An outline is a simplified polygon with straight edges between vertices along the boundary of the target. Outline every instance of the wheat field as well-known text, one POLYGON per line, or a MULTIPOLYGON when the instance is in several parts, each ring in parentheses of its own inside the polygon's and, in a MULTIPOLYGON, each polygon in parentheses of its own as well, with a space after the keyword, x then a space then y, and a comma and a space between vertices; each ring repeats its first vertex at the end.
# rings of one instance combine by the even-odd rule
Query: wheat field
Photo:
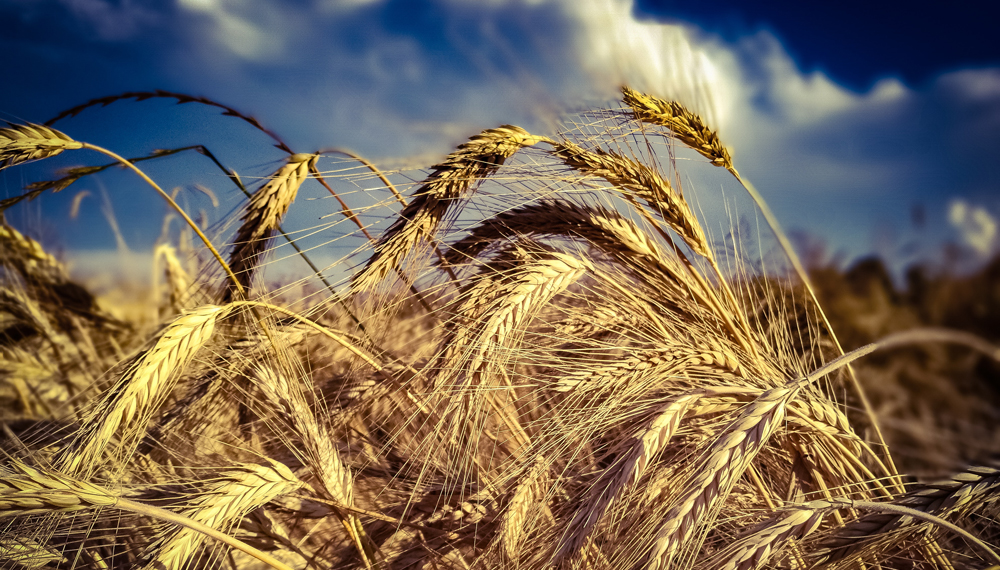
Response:
POLYGON ((0 129, 0 169, 83 149, 105 155, 109 164, 73 168, 0 203, 4 210, 118 164, 129 168, 185 222, 195 244, 159 243, 165 291, 153 299, 156 323, 114 315, 38 242, 6 224, 0 226, 2 285, 0 289, 0 565, 4 568, 292 568, 437 569, 496 568, 695 569, 988 568, 1000 563, 994 546, 1000 463, 970 466, 941 482, 918 482, 898 470, 874 409, 851 364, 873 352, 914 344, 948 344, 998 360, 999 350, 969 332, 914 328, 851 351, 843 350, 803 267, 758 191, 736 171, 730 152, 710 125, 679 104, 626 88, 619 105, 572 116, 558 133, 536 134, 508 124, 476 134, 401 191, 376 165, 351 154, 384 199, 356 212, 334 191, 343 175, 324 169, 329 153, 297 153, 254 119, 215 101, 167 92, 129 93, 88 102, 44 124, 19 124, 0 129), (251 185, 199 146, 247 200, 229 225, 200 225, 137 164, 187 149, 160 150, 131 161, 52 126, 93 106, 151 97, 214 106, 266 133, 287 156, 269 178, 251 185), (781 272, 747 261, 757 253, 752 239, 713 240, 683 189, 679 154, 726 171, 755 201, 787 257, 781 272), (339 202, 336 229, 359 245, 335 266, 321 268, 281 225, 305 184, 322 184, 339 202), (285 242, 312 268, 311 287, 297 299, 262 275, 285 242))

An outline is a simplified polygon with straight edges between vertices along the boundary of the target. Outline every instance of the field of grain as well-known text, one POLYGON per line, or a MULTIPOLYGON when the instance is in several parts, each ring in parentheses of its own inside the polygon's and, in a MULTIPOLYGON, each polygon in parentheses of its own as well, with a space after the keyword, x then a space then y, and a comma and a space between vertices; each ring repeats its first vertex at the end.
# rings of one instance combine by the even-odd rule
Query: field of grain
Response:
POLYGON ((111 162, 76 168, 0 204, 5 210, 41 193, 62 191, 82 177, 122 164, 143 180, 151 199, 167 201, 194 241, 158 244, 164 288, 151 302, 156 319, 124 317, 70 277, 65 264, 11 225, 0 225, 0 568, 422 568, 752 569, 759 568, 987 568, 1000 563, 994 546, 1000 463, 992 463, 997 349, 987 341, 993 321, 962 323, 956 299, 978 294, 992 316, 991 282, 913 276, 905 298, 876 266, 851 272, 803 266, 755 187, 737 173, 728 149, 708 124, 679 104, 624 88, 620 105, 572 116, 560 132, 535 134, 507 124, 476 134, 405 188, 399 188, 374 164, 350 155, 385 197, 372 211, 352 211, 336 192, 343 175, 327 167, 328 153, 297 153, 254 119, 214 101, 165 92, 123 94, 71 109, 47 125, 23 124, 0 129, 0 169, 83 149, 101 153, 111 162), (74 137, 55 123, 95 106, 153 97, 214 106, 270 135, 287 157, 269 178, 252 185, 200 148, 247 198, 232 226, 199 224, 142 170, 142 163, 173 153, 169 150, 130 160, 74 137), (774 232, 784 263, 771 265, 751 238, 734 233, 714 242, 683 188, 679 155, 715 166, 749 194, 774 232), (303 184, 322 184, 339 203, 337 232, 359 245, 335 267, 316 267, 315 256, 281 226, 303 184), (315 271, 309 287, 292 289, 260 277, 279 245, 315 271))

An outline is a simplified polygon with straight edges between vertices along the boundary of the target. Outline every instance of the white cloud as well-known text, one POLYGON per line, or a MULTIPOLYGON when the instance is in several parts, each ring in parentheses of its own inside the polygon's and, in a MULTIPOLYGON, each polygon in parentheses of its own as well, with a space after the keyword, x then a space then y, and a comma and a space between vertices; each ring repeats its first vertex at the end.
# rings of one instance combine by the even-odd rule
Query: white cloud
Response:
POLYGON ((254 11, 259 20, 266 21, 267 25, 258 25, 248 19, 234 13, 235 6, 225 0, 179 0, 179 6, 189 11, 207 16, 212 20, 214 39, 237 57, 251 61, 275 61, 284 56, 284 22, 280 10, 268 9, 266 5, 256 4, 259 9, 254 11))
POLYGON ((951 224, 958 232, 963 242, 984 257, 991 253, 996 239, 998 225, 996 219, 984 208, 971 205, 963 199, 954 199, 949 203, 948 219, 951 224))
POLYGON ((631 2, 624 0, 594 0, 587 2, 566 1, 562 4, 579 25, 574 48, 580 66, 590 74, 592 84, 601 96, 614 97, 618 88, 623 84, 666 98, 680 100, 717 125, 724 124, 733 86, 728 72, 733 64, 732 60, 713 43, 699 43, 692 39, 692 30, 685 26, 636 20, 632 14, 631 2))

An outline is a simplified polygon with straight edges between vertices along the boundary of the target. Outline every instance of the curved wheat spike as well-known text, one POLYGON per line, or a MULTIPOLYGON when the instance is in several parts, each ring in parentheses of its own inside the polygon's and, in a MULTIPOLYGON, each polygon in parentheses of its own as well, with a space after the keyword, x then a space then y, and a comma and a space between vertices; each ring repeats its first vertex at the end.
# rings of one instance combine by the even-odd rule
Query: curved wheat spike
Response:
POLYGON ((780 511, 750 531, 746 535, 724 551, 725 557, 724 561, 716 557, 711 567, 720 570, 756 570, 764 567, 773 555, 779 552, 791 540, 804 538, 817 530, 830 510, 830 504, 826 501, 816 501, 799 505, 794 508, 780 511))
MULTIPOLYGON (((709 128, 697 114, 692 113, 676 102, 670 102, 623 87, 624 102, 631 107, 637 120, 666 127, 683 143, 711 160, 713 164, 727 169, 747 191, 758 206, 818 311, 839 353, 845 353, 815 293, 815 289, 809 276, 777 218, 756 188, 736 171, 728 151, 722 144, 716 132, 709 128)), ((848 366, 847 370, 851 383, 863 406, 881 447, 886 450, 886 461, 890 469, 887 473, 898 490, 902 490, 901 481, 886 443, 876 414, 852 367, 848 366)))
POLYGON ((653 570, 670 568, 675 556, 686 547, 720 501, 724 499, 735 482, 740 477, 780 425, 785 413, 786 404, 800 389, 796 388, 775 388, 763 393, 743 410, 738 418, 726 428, 710 447, 706 459, 700 463, 674 505, 668 512, 661 525, 646 563, 646 569, 653 570))
MULTIPOLYGON (((0 518, 36 514, 64 513, 101 508, 114 508, 176 524, 188 530, 203 534, 245 552, 277 570, 291 570, 291 568, 268 555, 199 521, 180 514, 125 498, 121 494, 53 470, 30 466, 18 460, 0 466, 0 518)), ((258 477, 278 488, 283 482, 288 493, 302 485, 285 466, 272 462, 273 473, 258 477)), ((262 471, 267 468, 254 466, 262 471)))
MULTIPOLYGON (((242 223, 235 238, 235 244, 229 258, 229 264, 243 289, 249 290, 253 275, 261 255, 266 249, 269 241, 274 235, 303 182, 308 178, 310 169, 318 159, 318 155, 308 154, 294 154, 288 157, 288 161, 258 190, 252 196, 241 219, 242 223)), ((222 303, 228 303, 234 299, 236 284, 229 284, 222 298, 222 303)))
POLYGON ((636 91, 624 85, 622 89, 624 102, 631 107, 636 119, 641 122, 667 127, 681 142, 707 158, 715 165, 731 170, 733 166, 729 151, 724 147, 716 132, 709 128, 698 114, 693 113, 677 102, 668 101, 636 91))
MULTIPOLYGON (((183 516, 217 530, 227 531, 247 513, 280 496, 286 495, 303 487, 303 483, 283 464, 272 462, 268 466, 247 464, 234 469, 226 469, 201 488, 198 497, 182 511, 183 516)), ((150 570, 182 570, 190 558, 197 553, 205 539, 205 535, 189 528, 182 528, 164 533, 147 548, 148 557, 142 568, 150 570)))
POLYGON ((620 190, 625 191, 627 199, 632 199, 629 192, 640 197, 656 210, 667 225, 677 233, 692 250, 707 260, 718 278, 719 284, 731 307, 725 307, 699 272, 690 266, 690 262, 676 249, 676 254, 685 261, 693 281, 698 284, 697 290, 703 291, 702 299, 706 306, 712 307, 733 336, 750 354, 759 359, 758 351, 745 315, 731 290, 716 261, 700 223, 690 210, 687 204, 662 177, 649 167, 617 154, 599 149, 590 152, 569 141, 554 145, 553 154, 559 157, 568 165, 585 174, 603 178, 620 190), (739 328, 732 322, 733 315, 739 323, 739 328))
POLYGON ((700 398, 703 394, 690 394, 678 397, 665 406, 649 423, 644 429, 635 434, 632 440, 627 443, 627 450, 622 458, 609 468, 592 487, 590 495, 574 513, 564 534, 564 538, 558 548, 555 557, 557 563, 579 552, 585 545, 593 528, 599 524, 613 503, 619 500, 627 489, 638 482, 651 462, 670 442, 690 406, 700 398))
POLYGON ((700 224, 685 201, 675 192, 669 183, 649 167, 612 152, 599 149, 587 150, 567 140, 554 145, 550 153, 556 156, 572 168, 587 175, 599 177, 604 179, 621 191, 631 193, 643 199, 657 212, 668 226, 676 232, 693 251, 706 258, 712 258, 711 248, 700 224))
POLYGON ((467 196, 474 184, 496 172, 505 161, 520 149, 549 139, 531 135, 520 127, 505 125, 498 128, 485 130, 461 145, 425 179, 399 217, 380 237, 374 251, 365 268, 353 278, 352 287, 356 290, 368 290, 384 279, 393 268, 399 268, 404 259, 420 244, 433 239, 448 209, 457 201, 467 196))
POLYGON ((319 421, 316 412, 309 405, 301 388, 293 388, 287 377, 269 368, 255 368, 254 381, 271 405, 297 433, 304 445, 309 467, 313 469, 327 494, 334 501, 347 507, 354 506, 353 491, 353 479, 349 470, 344 464, 336 447, 334 438, 325 424, 319 421))
POLYGON ((503 212, 483 221, 460 240, 451 246, 444 257, 446 262, 455 265, 467 259, 475 258, 500 240, 547 236, 562 236, 578 238, 607 253, 627 266, 645 274, 652 269, 674 283, 673 292, 686 298, 690 297, 688 290, 695 285, 686 276, 675 257, 665 255, 659 245, 633 222, 617 213, 598 206, 582 206, 566 201, 556 200, 527 205, 503 212))
POLYGON ((532 466, 517 484, 515 491, 501 519, 500 539, 505 553, 510 560, 517 560, 521 552, 525 531, 524 527, 528 520, 529 513, 538 503, 543 501, 546 484, 545 479, 548 473, 548 465, 543 456, 538 456, 532 466))
MULTIPOLYGON (((918 485, 905 494, 893 500, 892 504, 950 519, 964 518, 977 511, 1000 500, 1000 463, 995 460, 993 464, 971 467, 945 481, 918 485)), ((916 535, 929 528, 932 523, 917 520, 903 513, 882 512, 868 514, 848 523, 820 542, 816 551, 820 561, 833 562, 861 554, 880 539, 898 541, 902 531, 916 535)))
POLYGON ((212 335, 216 322, 231 312, 229 307, 206 305, 179 317, 166 327, 153 346, 138 356, 121 378, 94 409, 79 431, 72 445, 65 448, 56 462, 60 470, 72 474, 100 464, 103 450, 121 428, 132 429, 129 440, 141 439, 145 419, 155 411, 155 407, 171 390, 177 372, 208 342, 212 335))
POLYGON ((490 357, 493 352, 507 345, 508 335, 516 333, 544 304, 567 288, 588 271, 593 269, 589 262, 574 256, 549 251, 538 257, 531 256, 524 262, 499 271, 491 266, 484 267, 463 294, 464 301, 457 311, 458 317, 452 331, 442 343, 446 353, 444 370, 456 370, 465 369, 473 385, 478 385, 492 361, 490 357), (455 366, 459 360, 463 365, 455 366))
POLYGON ((60 131, 47 126, 29 123, 24 125, 19 125, 8 123, 8 127, 0 129, 0 170, 19 164, 55 156, 68 149, 78 149, 85 148, 83 144, 72 139, 60 131))

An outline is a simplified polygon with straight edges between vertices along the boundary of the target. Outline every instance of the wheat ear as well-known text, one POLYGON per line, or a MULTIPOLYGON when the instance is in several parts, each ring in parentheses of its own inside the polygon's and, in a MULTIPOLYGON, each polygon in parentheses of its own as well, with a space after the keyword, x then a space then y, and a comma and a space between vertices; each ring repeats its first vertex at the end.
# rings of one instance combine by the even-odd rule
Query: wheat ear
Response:
POLYGON ((191 281, 190 277, 183 267, 178 258, 174 247, 165 243, 157 246, 154 252, 154 258, 162 258, 164 262, 164 271, 169 291, 169 304, 171 309, 176 312, 181 312, 188 297, 191 281))
POLYGON ((83 144, 72 139, 60 131, 43 125, 31 124, 19 125, 8 123, 8 128, 0 128, 0 170, 19 164, 59 155, 63 150, 83 148, 83 144))
POLYGON ((787 402, 798 392, 798 388, 775 388, 763 393, 747 407, 734 422, 727 426, 710 448, 706 459, 697 466, 694 474, 663 521, 646 564, 648 570, 658 570, 670 567, 674 558, 688 543, 721 499, 725 498, 732 486, 747 468, 781 423, 787 402))
POLYGON ((335 445, 335 440, 325 425, 320 423, 315 412, 309 405, 301 388, 294 389, 287 377, 269 368, 257 368, 254 377, 255 382, 268 401, 293 428, 301 439, 310 460, 309 465, 316 474, 328 496, 341 505, 349 507, 353 505, 353 480, 350 472, 343 462, 335 445))
POLYGON ((626 266, 644 275, 649 275, 650 271, 668 286, 672 294, 686 298, 690 298, 689 290, 693 286, 676 259, 666 255, 656 241, 629 219, 598 206, 582 206, 566 201, 557 200, 525 205, 496 215, 482 222, 471 230, 468 235, 452 245, 445 257, 446 262, 454 265, 466 260, 475 258, 500 241, 543 236, 570 237, 584 240, 590 245, 606 253, 626 266))
MULTIPOLYGON (((920 485, 894 500, 892 504, 943 517, 962 518, 1000 500, 1000 462, 991 465, 973 466, 945 481, 920 485)), ((926 529, 928 523, 917 524, 913 517, 898 513, 871 513, 843 526, 819 544, 819 551, 822 560, 829 562, 840 560, 855 554, 871 544, 867 539, 875 540, 888 536, 897 529, 915 533, 922 528, 926 529)))
MULTIPOLYGON (((291 568, 263 552, 189 517, 128 499, 117 493, 53 470, 31 467, 18 460, 14 460, 0 468, 0 517, 61 512, 70 512, 100 508, 114 508, 172 523, 213 538, 250 555, 278 570, 291 570, 291 568)), ((274 472, 287 480, 296 481, 293 476, 289 479, 290 471, 275 464, 274 472)))
POLYGON ((10 538, 0 538, 0 560, 6 564, 13 564, 13 568, 27 568, 31 569, 44 567, 50 564, 56 564, 68 562, 66 558, 57 551, 27 537, 12 537, 10 538))
POLYGON ((587 150, 567 140, 553 146, 551 153, 559 158, 569 166, 587 175, 603 178, 622 192, 631 193, 643 199, 657 212, 668 226, 676 232, 693 251, 707 258, 712 257, 707 238, 703 232, 699 223, 686 203, 660 175, 647 166, 610 151, 601 149, 587 150))
POLYGON ((505 125, 498 128, 485 130, 461 145, 440 164, 435 166, 431 175, 425 179, 399 217, 379 238, 374 252, 364 269, 354 277, 352 285, 355 290, 367 290, 376 285, 395 268, 399 268, 404 259, 420 244, 432 240, 450 207, 469 193, 475 183, 495 173, 505 161, 520 149, 548 139, 531 135, 520 127, 505 125))
POLYGON ((726 557, 724 562, 718 561, 714 567, 720 570, 756 570, 763 567, 774 554, 778 553, 789 540, 804 538, 817 530, 823 522, 830 509, 830 505, 826 500, 798 505, 793 509, 781 511, 760 525, 751 530, 735 544, 725 550, 726 557))
MULTIPOLYGON (((449 360, 469 358, 466 349, 471 348, 472 354, 466 367, 474 385, 478 385, 490 361, 491 353, 506 345, 508 336, 516 333, 535 313, 542 306, 577 280, 592 267, 587 261, 573 256, 554 252, 544 253, 540 258, 518 249, 529 256, 528 260, 511 268, 492 266, 484 267, 463 295, 464 301, 458 310, 457 326, 452 327, 453 334, 447 336, 442 343, 449 360)), ((444 369, 461 369, 453 363, 444 365, 444 369)))
POLYGON ((27 280, 41 283, 64 282, 68 281, 68 273, 64 265, 46 251, 39 242, 24 235, 11 226, 0 223, 0 262, 12 264, 27 280))
POLYGON ((511 499, 502 517, 501 524, 500 539, 505 553, 510 560, 518 560, 525 533, 525 527, 531 510, 536 507, 538 503, 544 501, 545 479, 548 472, 548 465, 543 456, 538 456, 532 466, 518 483, 511 499))
MULTIPOLYGON (((152 347, 140 355, 94 410, 80 431, 74 444, 65 449, 58 463, 61 470, 70 473, 78 473, 82 468, 100 464, 100 454, 119 429, 133 426, 155 411, 155 406, 170 392, 176 374, 211 338, 216 322, 230 312, 230 307, 207 305, 180 316, 168 325, 152 347)), ((140 438, 144 429, 139 423, 131 438, 140 438)))
MULTIPOLYGON (((210 528, 225 531, 235 524, 247 513, 282 495, 286 495, 300 489, 303 485, 285 465, 272 461, 268 466, 246 464, 234 469, 226 469, 202 488, 198 498, 183 511, 183 515, 210 528)), ((166 535, 151 544, 147 550, 151 554, 144 568, 151 570, 180 570, 192 556, 196 554, 205 539, 205 535, 189 528, 182 528, 166 535)))
POLYGON ((732 160, 728 150, 724 147, 716 132, 707 126, 700 116, 688 110, 679 103, 662 99, 636 91, 626 86, 622 88, 624 102, 630 107, 638 121, 667 127, 681 142, 707 158, 715 165, 732 170, 732 160))
POLYGON ((700 398, 702 394, 692 394, 678 397, 668 404, 640 431, 632 438, 623 457, 608 469, 592 487, 589 497, 574 513, 555 556, 558 562, 571 556, 582 549, 594 527, 602 520, 613 503, 621 499, 627 489, 638 482, 651 462, 670 442, 690 406, 700 398))
MULTIPOLYGON (((229 264, 243 289, 249 290, 253 274, 261 255, 266 249, 269 241, 277 230, 283 217, 294 200, 301 185, 308 178, 310 169, 318 159, 318 155, 308 154, 292 154, 283 166, 271 176, 267 183, 253 194, 241 218, 242 222, 235 238, 235 244, 229 258, 229 264)), ((230 284, 223 296, 223 303, 230 302, 237 290, 235 284, 230 284)))

